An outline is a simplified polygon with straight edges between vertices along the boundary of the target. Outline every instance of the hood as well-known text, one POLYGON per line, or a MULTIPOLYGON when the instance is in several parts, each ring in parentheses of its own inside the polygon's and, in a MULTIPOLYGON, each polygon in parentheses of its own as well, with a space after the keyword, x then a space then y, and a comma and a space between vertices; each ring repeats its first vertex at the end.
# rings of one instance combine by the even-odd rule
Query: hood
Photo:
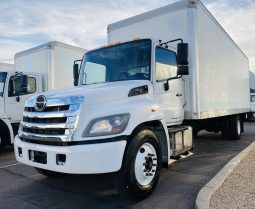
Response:
MULTIPOLYGON (((39 95, 44 95, 47 99, 48 100, 75 100, 78 98, 84 98, 84 102, 88 105, 96 104, 106 102, 110 102, 115 100, 119 100, 127 98, 129 93, 131 89, 139 86, 146 85, 150 86, 151 83, 147 80, 132 80, 128 81, 122 81, 105 83, 97 84, 86 85, 69 89, 64 89, 62 90, 45 92, 40 94, 39 95)), ((37 94, 30 99, 31 103, 35 103, 33 102, 38 95, 37 94)), ((58 103, 60 102, 55 102, 58 103)))

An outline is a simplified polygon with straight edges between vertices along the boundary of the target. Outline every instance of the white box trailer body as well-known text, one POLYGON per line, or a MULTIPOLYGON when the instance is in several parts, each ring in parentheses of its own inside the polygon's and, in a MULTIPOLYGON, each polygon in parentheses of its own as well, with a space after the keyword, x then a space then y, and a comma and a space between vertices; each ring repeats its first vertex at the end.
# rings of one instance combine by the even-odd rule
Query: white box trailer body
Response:
POLYGON ((50 42, 28 50, 20 52, 15 55, 15 70, 17 71, 36 72, 42 75, 43 83, 43 91, 55 90, 64 88, 73 87, 73 62, 76 60, 81 60, 86 50, 81 48, 69 45, 54 41, 55 42, 50 42))
POLYGON ((7 71, 11 71, 14 70, 14 64, 12 64, 0 62, 0 71, 5 71, 3 72, 7 71))
POLYGON ((169 41, 174 39, 181 38, 189 44, 189 68, 190 72, 189 76, 185 76, 185 119, 203 119, 228 115, 248 112, 250 107, 249 98, 249 65, 247 57, 200 1, 190 1, 184 0, 149 12, 126 19, 109 25, 108 28, 108 43, 124 42, 138 38, 149 38, 155 40, 169 41))

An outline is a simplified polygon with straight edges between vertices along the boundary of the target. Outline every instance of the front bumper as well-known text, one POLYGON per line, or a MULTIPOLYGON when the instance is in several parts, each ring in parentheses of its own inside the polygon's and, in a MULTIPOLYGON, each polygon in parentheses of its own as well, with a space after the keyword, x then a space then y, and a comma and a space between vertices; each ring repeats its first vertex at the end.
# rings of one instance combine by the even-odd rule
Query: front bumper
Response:
POLYGON ((118 171, 121 167, 125 148, 126 144, 126 140, 122 140, 120 141, 103 143, 93 144, 80 145, 66 146, 56 146, 37 144, 25 142, 20 139, 17 134, 14 141, 14 147, 16 160, 21 163, 31 166, 57 172, 73 174, 90 174, 105 173, 114 172, 118 171), (45 164, 35 162, 30 159, 29 154, 30 151, 36 151, 43 152, 47 154, 47 163, 45 164), (66 156, 65 164, 60 165, 58 164, 56 159, 58 154, 62 154, 66 156), (22 155, 19 154, 18 148, 22 150, 22 155))

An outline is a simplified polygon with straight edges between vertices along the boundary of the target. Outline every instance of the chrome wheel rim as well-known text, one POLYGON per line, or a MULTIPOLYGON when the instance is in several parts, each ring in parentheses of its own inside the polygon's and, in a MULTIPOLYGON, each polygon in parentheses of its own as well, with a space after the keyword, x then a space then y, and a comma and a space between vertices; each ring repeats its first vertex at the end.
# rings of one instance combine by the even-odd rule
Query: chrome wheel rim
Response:
POLYGON ((137 182, 141 185, 145 186, 151 183, 156 173, 157 167, 157 154, 155 149, 152 144, 151 144, 147 142, 140 147, 137 153, 135 161, 135 175, 137 182))

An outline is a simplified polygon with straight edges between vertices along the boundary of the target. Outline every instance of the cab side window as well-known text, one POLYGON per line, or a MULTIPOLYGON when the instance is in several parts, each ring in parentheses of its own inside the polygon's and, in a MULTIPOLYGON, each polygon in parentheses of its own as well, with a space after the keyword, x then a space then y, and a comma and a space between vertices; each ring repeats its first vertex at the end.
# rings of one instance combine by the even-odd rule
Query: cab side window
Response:
POLYGON ((158 46, 157 48, 156 46, 156 80, 159 81, 168 79, 177 76, 177 61, 175 52, 174 52, 158 46))
POLYGON ((35 93, 36 91, 36 78, 34 77, 28 76, 27 80, 27 84, 26 86, 22 86, 20 76, 11 76, 10 81, 9 79, 8 94, 9 97, 20 96, 35 93))

